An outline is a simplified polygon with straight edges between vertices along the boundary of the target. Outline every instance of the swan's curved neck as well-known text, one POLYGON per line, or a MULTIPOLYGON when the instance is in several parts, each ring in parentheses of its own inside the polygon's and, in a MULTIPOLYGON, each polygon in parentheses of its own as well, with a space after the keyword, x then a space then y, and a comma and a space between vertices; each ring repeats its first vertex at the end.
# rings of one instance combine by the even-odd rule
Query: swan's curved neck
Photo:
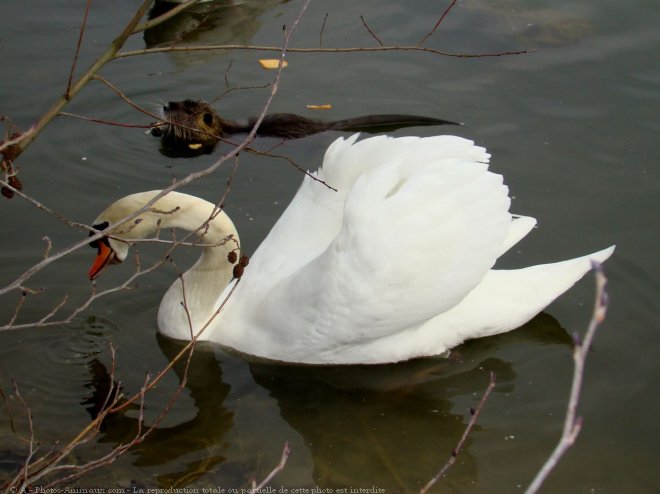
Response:
POLYGON ((233 277, 233 265, 228 259, 228 254, 233 250, 240 256, 238 234, 230 218, 213 204, 202 199, 179 193, 170 193, 152 207, 150 215, 156 215, 156 220, 150 227, 171 228, 180 228, 196 234, 204 246, 202 254, 196 263, 187 271, 177 278, 163 297, 159 310, 158 319, 159 328, 162 333, 177 339, 190 339, 208 321, 215 309, 216 301, 233 277))

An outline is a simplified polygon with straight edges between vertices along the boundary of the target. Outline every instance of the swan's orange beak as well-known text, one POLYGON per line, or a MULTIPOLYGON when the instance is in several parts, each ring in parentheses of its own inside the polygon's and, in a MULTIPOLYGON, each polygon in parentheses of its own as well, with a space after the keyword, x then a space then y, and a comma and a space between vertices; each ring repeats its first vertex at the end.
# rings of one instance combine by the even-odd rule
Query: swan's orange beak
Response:
POLYGON ((105 266, 116 262, 116 255, 112 248, 107 243, 100 239, 97 244, 98 252, 94 262, 89 271, 88 276, 91 281, 97 278, 105 266))

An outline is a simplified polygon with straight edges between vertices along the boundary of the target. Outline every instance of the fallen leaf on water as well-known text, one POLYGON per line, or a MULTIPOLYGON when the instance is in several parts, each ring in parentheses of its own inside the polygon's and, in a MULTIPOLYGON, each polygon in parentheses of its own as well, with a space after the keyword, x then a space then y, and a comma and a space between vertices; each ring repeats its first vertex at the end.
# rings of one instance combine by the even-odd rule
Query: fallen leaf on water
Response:
MULTIPOLYGON (((268 69, 276 69, 279 67, 280 61, 279 59, 260 59, 259 62, 263 68, 268 69)), ((287 67, 289 63, 285 60, 281 62, 283 67, 287 67)))
POLYGON ((306 108, 313 110, 327 110, 332 109, 332 104, 325 104, 319 105, 309 104, 305 106, 307 107, 306 108))
POLYGON ((201 143, 192 143, 188 145, 189 148, 194 150, 199 149, 203 146, 202 145, 201 143))

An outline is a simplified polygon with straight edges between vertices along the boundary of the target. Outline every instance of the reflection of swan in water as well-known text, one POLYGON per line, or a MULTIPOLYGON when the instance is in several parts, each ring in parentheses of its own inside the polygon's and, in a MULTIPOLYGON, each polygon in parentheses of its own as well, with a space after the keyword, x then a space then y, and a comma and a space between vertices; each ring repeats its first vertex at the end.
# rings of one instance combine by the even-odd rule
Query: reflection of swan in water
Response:
MULTIPOLYGON (((144 40, 147 48, 166 46, 194 46, 232 44, 248 44, 262 26, 257 17, 283 3, 283 0, 252 0, 238 1, 217 0, 200 3, 189 8, 165 22, 144 32, 144 40)), ((203 62, 226 52, 220 51, 202 51, 200 52, 171 53, 172 60, 178 65, 189 65, 196 62, 203 62)), ((156 1, 149 14, 149 19, 153 19, 177 6, 178 2, 156 1)))
MULTIPOLYGON (((224 451, 227 447, 223 437, 233 426, 233 414, 223 405, 231 387, 222 380, 222 371, 213 350, 199 344, 194 352, 188 373, 186 387, 194 403, 195 416, 176 425, 158 427, 148 435, 144 441, 131 449, 134 465, 139 467, 175 465, 176 471, 163 468, 158 476, 158 482, 161 487, 170 487, 176 485, 187 485, 225 461, 224 451), (198 459, 182 463, 179 458, 196 454, 198 459)), ((131 411, 109 416, 103 423, 100 443, 125 444, 135 436, 138 424, 134 406, 131 411)), ((93 393, 84 403, 93 416, 107 396, 110 377, 104 365, 94 358, 89 365, 92 380, 89 385, 93 393)), ((182 345, 158 335, 158 344, 169 361, 181 349, 182 345)), ((181 362, 173 368, 180 378, 185 365, 181 362)), ((157 414, 166 405, 164 403, 151 406, 157 414)), ((147 407, 151 404, 148 398, 147 407)))
MULTIPOLYGON (((510 363, 492 357, 492 346, 528 340, 571 345, 571 339, 553 318, 545 314, 541 314, 516 332, 468 342, 456 349, 451 359, 424 359, 383 366, 316 367, 251 364, 254 379, 277 400, 282 418, 301 434, 313 460, 313 484, 328 488, 381 486, 396 492, 416 492, 445 462, 461 436, 469 419, 468 408, 476 404, 487 385, 489 372, 493 371, 497 377, 496 392, 510 392, 515 384, 516 374, 510 363)), ((479 430, 483 428, 477 422, 460 455, 460 466, 455 466, 448 480, 452 485, 470 482, 479 476, 475 460, 470 451, 470 444, 479 441, 479 430)), ((488 413, 488 403, 483 414, 488 413)))
MULTIPOLYGON (((446 460, 465 427, 465 416, 454 411, 452 399, 471 395, 484 389, 489 370, 495 371, 503 382, 510 381, 514 376, 508 364, 496 359, 488 359, 478 363, 476 367, 445 376, 445 372, 451 372, 453 363, 442 359, 424 359, 390 366, 314 369, 262 365, 251 365, 254 377, 277 400, 282 418, 302 436, 313 462, 313 484, 326 488, 377 486, 387 488, 387 492, 407 492, 421 485, 432 476, 446 460), (385 386, 388 377, 397 382, 403 373, 412 379, 416 373, 423 377, 424 383, 388 391, 368 387, 370 379, 385 386), (359 387, 353 380, 363 381, 365 387, 359 387)), ((477 475, 474 457, 469 453, 469 446, 475 440, 470 437, 461 455, 462 473, 472 478, 477 475)))

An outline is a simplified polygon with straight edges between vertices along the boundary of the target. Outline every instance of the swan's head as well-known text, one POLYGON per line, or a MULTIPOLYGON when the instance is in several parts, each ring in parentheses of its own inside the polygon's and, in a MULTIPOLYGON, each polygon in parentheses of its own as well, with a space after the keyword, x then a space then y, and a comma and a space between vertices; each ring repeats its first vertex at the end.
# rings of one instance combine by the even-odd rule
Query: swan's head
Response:
MULTIPOLYGON (((203 243, 209 244, 207 251, 213 251, 226 265, 228 252, 239 249, 239 240, 235 227, 227 215, 211 202, 189 195, 174 191, 168 193, 148 206, 162 191, 156 190, 129 195, 122 198, 112 204, 97 217, 93 224, 95 230, 104 232, 104 237, 90 242, 90 246, 97 249, 97 256, 88 274, 90 280, 96 279, 107 265, 121 263, 127 257, 130 244, 137 240, 146 239, 165 228, 182 228, 204 239, 203 243)), ((212 262, 211 256, 207 256, 207 262, 212 262)))
MULTIPOLYGON (((117 264, 123 262, 127 255, 129 247, 128 243, 106 236, 88 243, 90 246, 97 249, 97 255, 88 273, 89 280, 93 280, 97 278, 105 267, 110 264, 117 264)), ((94 224, 93 228, 97 230, 104 230, 109 226, 109 222, 103 221, 104 222, 94 224)), ((95 234, 90 232, 90 236, 95 234)))
MULTIPOLYGON (((175 214, 181 207, 169 204, 171 200, 166 196, 160 199, 143 213, 132 219, 122 222, 127 217, 140 210, 161 191, 156 190, 129 195, 115 202, 99 215, 93 223, 93 228, 100 231, 105 231, 106 235, 99 239, 92 241, 89 245, 97 250, 97 255, 88 273, 90 280, 96 279, 107 265, 121 263, 127 257, 131 241, 146 238, 158 230, 164 217, 175 214), (115 225, 109 230, 110 225, 115 225)), ((95 235, 91 231, 90 236, 95 235)))

